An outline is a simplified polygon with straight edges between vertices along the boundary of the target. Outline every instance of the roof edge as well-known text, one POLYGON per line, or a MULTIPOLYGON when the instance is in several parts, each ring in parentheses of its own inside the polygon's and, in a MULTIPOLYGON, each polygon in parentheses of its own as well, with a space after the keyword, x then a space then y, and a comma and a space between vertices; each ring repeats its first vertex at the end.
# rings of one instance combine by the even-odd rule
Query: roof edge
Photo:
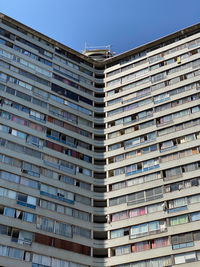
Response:
POLYGON ((114 62, 132 54, 144 51, 154 47, 163 42, 169 41, 169 40, 185 34, 191 33, 195 31, 200 30, 200 23, 195 24, 177 31, 173 33, 157 39, 155 40, 139 46, 135 48, 131 49, 127 51, 106 59, 102 61, 93 60, 93 59, 57 41, 39 32, 28 26, 27 26, 20 22, 0 12, 0 19, 4 19, 18 26, 27 31, 28 31, 37 36, 52 44, 61 48, 72 54, 77 56, 82 59, 98 67, 103 67, 107 64, 114 62))

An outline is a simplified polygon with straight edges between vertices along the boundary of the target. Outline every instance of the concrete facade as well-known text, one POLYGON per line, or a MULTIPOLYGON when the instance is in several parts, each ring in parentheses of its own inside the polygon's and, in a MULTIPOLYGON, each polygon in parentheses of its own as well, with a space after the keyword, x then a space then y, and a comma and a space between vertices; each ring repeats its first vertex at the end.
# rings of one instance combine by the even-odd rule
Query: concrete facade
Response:
POLYGON ((200 178, 199 174, 200 162, 200 92, 200 23, 122 54, 101 60, 95 60, 77 52, 2 14, 0 18, 0 202, 0 266, 9 267, 86 267, 121 266, 132 267, 199 266, 200 256, 200 178))

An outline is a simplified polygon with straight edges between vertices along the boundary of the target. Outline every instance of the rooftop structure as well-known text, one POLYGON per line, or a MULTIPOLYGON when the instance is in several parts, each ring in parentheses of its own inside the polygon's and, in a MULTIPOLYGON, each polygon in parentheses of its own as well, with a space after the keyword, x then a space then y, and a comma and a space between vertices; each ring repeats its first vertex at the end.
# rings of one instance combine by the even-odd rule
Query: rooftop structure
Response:
POLYGON ((106 46, 90 47, 85 46, 85 48, 82 52, 82 53, 90 58, 95 59, 93 60, 104 61, 106 59, 107 59, 113 56, 115 54, 110 51, 110 45, 106 46))

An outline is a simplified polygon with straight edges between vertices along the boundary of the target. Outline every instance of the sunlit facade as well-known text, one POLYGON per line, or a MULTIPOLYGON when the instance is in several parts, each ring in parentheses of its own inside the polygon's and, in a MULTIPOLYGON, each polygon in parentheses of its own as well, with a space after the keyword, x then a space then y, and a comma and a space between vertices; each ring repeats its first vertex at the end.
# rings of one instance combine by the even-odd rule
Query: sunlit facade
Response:
POLYGON ((111 57, 110 51, 106 51, 104 57, 81 54, 62 44, 0 13, 0 167, 0 267, 133 267, 200 266, 200 174, 200 118, 200 23, 119 55, 111 57))

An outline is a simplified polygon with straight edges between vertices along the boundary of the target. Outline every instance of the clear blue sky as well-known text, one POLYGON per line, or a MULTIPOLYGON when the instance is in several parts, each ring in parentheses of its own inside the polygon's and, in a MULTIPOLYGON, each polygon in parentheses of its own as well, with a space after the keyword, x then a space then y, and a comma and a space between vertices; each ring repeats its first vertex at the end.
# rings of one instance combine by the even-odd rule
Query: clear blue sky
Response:
POLYGON ((66 45, 80 52, 84 48, 85 42, 90 46, 112 45, 112 50, 118 54, 176 31, 199 22, 200 12, 200 0, 0 0, 0 11, 5 14, 66 45))

